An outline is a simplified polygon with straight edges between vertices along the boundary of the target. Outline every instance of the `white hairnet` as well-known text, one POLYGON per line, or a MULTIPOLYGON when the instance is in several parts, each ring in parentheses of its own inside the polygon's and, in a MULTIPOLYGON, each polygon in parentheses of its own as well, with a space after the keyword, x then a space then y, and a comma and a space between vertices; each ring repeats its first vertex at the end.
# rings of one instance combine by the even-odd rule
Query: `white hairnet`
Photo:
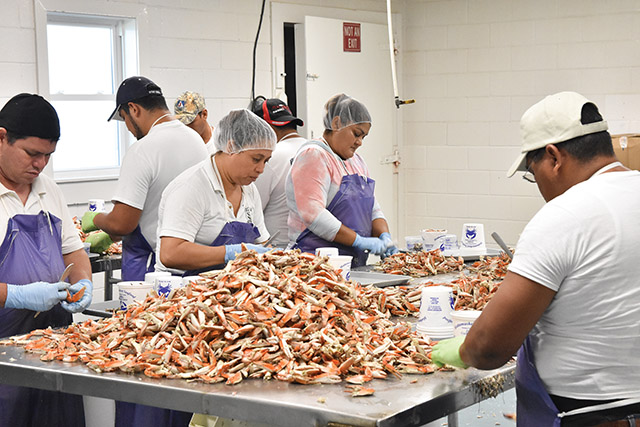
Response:
POLYGON ((232 110, 232 111, 220 120, 214 131, 212 139, 217 152, 221 151, 229 154, 233 154, 248 150, 262 149, 273 150, 275 149, 277 141, 276 135, 272 128, 263 120, 247 109, 232 110))
POLYGON ((338 94, 328 100, 324 107, 325 112, 323 119, 323 123, 326 130, 338 130, 351 125, 363 123, 371 123, 371 117, 365 105, 359 101, 345 94, 338 94), (333 128, 332 124, 335 117, 339 118, 337 128, 333 128))

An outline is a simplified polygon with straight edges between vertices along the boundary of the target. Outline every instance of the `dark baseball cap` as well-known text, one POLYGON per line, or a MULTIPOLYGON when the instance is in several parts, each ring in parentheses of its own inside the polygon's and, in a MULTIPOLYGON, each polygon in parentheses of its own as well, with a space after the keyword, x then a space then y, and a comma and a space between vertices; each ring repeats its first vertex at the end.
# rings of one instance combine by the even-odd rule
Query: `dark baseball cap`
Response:
POLYGON ((128 103, 141 98, 152 95, 163 96, 161 89, 154 82, 147 78, 142 76, 135 76, 125 79, 119 86, 116 96, 116 107, 108 119, 108 121, 113 119, 123 121, 118 113, 121 106, 128 103))
POLYGON ((36 137, 53 141, 58 141, 60 137, 60 127, 58 115, 53 106, 41 96, 34 94, 22 93, 15 96, 8 101, 0 111, 0 126, 18 136, 31 137, 36 137))
POLYGON ((294 116, 286 103, 281 100, 276 98, 259 100, 254 101, 253 112, 270 124, 274 126, 284 126, 288 124, 293 123, 299 126, 303 126, 304 122, 300 119, 294 116))

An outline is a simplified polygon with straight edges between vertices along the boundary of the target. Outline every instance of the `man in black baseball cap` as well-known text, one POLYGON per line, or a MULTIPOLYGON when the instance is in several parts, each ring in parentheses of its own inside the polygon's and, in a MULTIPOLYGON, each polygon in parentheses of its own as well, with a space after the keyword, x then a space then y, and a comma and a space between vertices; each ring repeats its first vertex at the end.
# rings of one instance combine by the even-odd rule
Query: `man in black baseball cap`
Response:
POLYGON ((268 123, 276 133, 278 143, 264 171, 258 178, 255 183, 261 198, 266 227, 272 236, 279 232, 272 242, 275 247, 286 247, 288 243, 288 231, 287 220, 289 211, 286 203, 285 184, 286 178, 291 166, 291 161, 298 149, 307 141, 297 133, 297 126, 304 126, 303 121, 293 115, 287 104, 278 98, 266 99, 260 96, 255 99, 252 104, 252 111, 268 123))
POLYGON ((34 94, 23 93, 17 95, 10 99, 0 111, 0 127, 4 128, 13 135, 25 137, 32 136, 49 140, 56 143, 60 137, 60 128, 58 116, 52 105, 42 97, 34 94))
MULTIPOLYGON (((123 250, 121 274, 123 281, 143 281, 146 273, 155 270, 155 254, 157 247, 157 230, 160 200, 165 187, 183 171, 206 159, 208 154, 200 136, 175 118, 169 110, 160 87, 146 77, 136 76, 125 79, 120 85, 116 95, 116 107, 108 120, 121 120, 138 141, 127 150, 122 162, 116 192, 112 198, 113 208, 110 213, 86 212, 82 218, 83 232, 103 231, 90 235, 91 251, 101 253, 112 244, 111 236, 123 236, 123 250)), ((116 425, 123 427, 169 427, 175 425, 188 425, 191 413, 116 401, 116 425)))
POLYGON ((134 76, 124 80, 119 87, 116 96, 116 107, 108 119, 108 121, 113 119, 121 121, 125 120, 118 114, 122 106, 134 101, 151 96, 157 96, 162 97, 162 92, 159 86, 149 79, 142 76, 134 76))
MULTIPOLYGON (((60 133, 59 118, 53 106, 39 95, 23 93, 12 97, 0 111, 0 248, 0 337, 27 333, 35 329, 66 326, 72 323, 72 313, 82 312, 90 305, 92 297, 91 267, 61 191, 54 181, 42 172, 56 148, 60 133), (84 289, 84 294, 78 302, 70 303, 66 301, 67 293, 75 294, 84 289), (69 282, 59 280, 65 267, 74 264, 69 277, 69 282)), ((6 385, 0 385, 0 425, 40 425, 44 420, 51 425, 85 425, 82 396, 6 385)))

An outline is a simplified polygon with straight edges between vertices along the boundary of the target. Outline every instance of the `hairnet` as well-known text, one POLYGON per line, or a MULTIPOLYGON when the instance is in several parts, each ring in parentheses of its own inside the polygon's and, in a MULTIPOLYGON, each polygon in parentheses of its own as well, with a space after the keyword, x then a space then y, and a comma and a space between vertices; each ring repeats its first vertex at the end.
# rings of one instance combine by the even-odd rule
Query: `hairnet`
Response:
POLYGON ((276 135, 272 128, 263 120, 247 109, 232 110, 232 111, 220 120, 214 131, 213 140, 217 152, 221 151, 229 154, 233 154, 248 150, 262 149, 275 150, 277 140, 276 135))
POLYGON ((323 123, 326 130, 338 130, 351 125, 363 123, 371 123, 371 117, 365 105, 359 101, 345 94, 338 94, 328 100, 324 107, 324 112, 323 123), (332 123, 335 117, 340 118, 336 128, 332 128, 332 123))

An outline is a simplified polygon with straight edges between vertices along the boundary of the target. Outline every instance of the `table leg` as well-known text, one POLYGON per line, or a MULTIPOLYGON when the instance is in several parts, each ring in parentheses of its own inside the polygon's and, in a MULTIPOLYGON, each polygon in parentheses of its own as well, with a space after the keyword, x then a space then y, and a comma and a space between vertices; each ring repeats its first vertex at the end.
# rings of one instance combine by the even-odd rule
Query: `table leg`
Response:
POLYGON ((458 427, 458 414, 459 413, 455 412, 450 414, 447 416, 448 427, 458 427))
POLYGON ((113 272, 111 263, 106 261, 104 271, 105 275, 104 282, 104 300, 109 301, 113 299, 112 290, 112 276, 113 272))

